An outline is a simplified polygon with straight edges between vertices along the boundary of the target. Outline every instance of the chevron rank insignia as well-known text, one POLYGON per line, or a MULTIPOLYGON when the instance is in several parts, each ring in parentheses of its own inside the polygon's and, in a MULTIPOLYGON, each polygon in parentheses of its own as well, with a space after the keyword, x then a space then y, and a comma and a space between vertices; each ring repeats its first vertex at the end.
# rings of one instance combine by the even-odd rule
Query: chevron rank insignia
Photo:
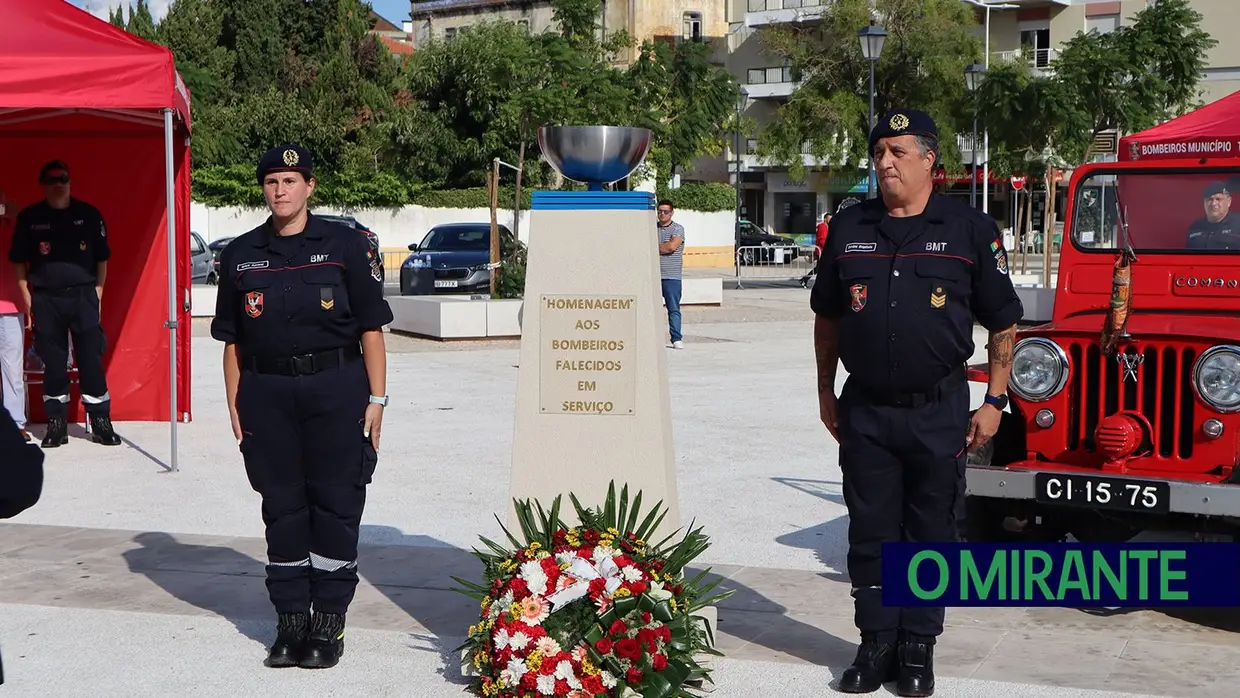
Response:
POLYGON ((936 287, 930 298, 930 304, 932 308, 939 309, 946 307, 947 297, 942 287, 936 287))
POLYGON ((320 288, 320 305, 323 310, 328 311, 334 309, 334 298, 332 289, 328 287, 320 288))

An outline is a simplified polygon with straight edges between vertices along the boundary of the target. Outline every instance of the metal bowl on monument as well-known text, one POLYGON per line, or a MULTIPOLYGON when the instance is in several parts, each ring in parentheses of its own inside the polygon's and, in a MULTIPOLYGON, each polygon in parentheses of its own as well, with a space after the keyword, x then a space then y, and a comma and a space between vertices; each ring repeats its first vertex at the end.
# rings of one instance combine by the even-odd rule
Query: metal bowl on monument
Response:
POLYGON ((648 154, 652 140, 652 132, 645 128, 610 126, 542 126, 538 133, 540 149, 552 166, 565 178, 583 183, 606 184, 624 179, 638 167, 648 154))

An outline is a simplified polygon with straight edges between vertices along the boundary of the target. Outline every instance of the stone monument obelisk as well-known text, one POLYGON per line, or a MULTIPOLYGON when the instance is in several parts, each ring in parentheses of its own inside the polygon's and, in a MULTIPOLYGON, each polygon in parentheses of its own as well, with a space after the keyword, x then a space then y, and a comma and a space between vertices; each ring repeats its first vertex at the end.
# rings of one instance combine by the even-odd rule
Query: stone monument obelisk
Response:
POLYGON ((653 541, 661 540, 680 526, 671 420, 666 348, 667 324, 661 296, 654 195, 648 192, 604 191, 602 185, 623 179, 641 164, 650 149, 651 133, 646 129, 606 126, 547 126, 538 131, 542 154, 563 177, 588 184, 589 191, 536 191, 533 196, 524 299, 511 484, 511 498, 538 500, 547 508, 556 495, 562 495, 561 515, 568 524, 577 523, 568 493, 573 492, 585 507, 603 506, 609 482, 615 480, 617 493, 627 484, 631 500, 640 489, 644 513, 660 500, 669 510, 653 541))

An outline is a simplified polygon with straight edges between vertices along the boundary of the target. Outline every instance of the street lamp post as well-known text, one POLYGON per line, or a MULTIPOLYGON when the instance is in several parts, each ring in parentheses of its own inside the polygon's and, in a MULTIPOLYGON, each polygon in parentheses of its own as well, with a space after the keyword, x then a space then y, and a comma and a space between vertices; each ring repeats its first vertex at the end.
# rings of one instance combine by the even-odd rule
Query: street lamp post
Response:
POLYGON ((966 87, 973 99, 973 126, 971 146, 971 186, 970 203, 973 208, 977 209, 977 148, 978 110, 977 91, 985 77, 986 67, 976 62, 966 67, 965 72, 966 87))
POLYGON ((739 90, 738 99, 736 103, 736 116, 734 140, 734 150, 736 159, 735 180, 736 193, 735 208, 734 236, 738 236, 741 217, 742 201, 741 177, 742 165, 741 130, 742 109, 747 100, 748 93, 742 86, 739 90))
MULTIPOLYGON (((874 129, 875 73, 875 66, 881 56, 887 33, 882 27, 876 26, 872 20, 870 25, 861 29, 858 33, 863 57, 869 62, 869 116, 867 136, 874 129)), ((867 155, 868 166, 867 185, 867 192, 868 198, 874 198, 875 182, 875 172, 873 162, 873 156, 872 152, 867 155)))

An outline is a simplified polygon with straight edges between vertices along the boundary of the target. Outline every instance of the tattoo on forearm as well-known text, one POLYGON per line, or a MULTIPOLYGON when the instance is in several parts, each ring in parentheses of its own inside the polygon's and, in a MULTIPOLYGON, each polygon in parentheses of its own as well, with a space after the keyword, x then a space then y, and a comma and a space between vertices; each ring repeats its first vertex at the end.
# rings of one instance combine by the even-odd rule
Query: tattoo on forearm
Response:
POLYGON ((990 361, 1005 369, 1010 368, 1013 356, 1013 350, 1015 338, 1015 328, 1010 328, 992 334, 988 347, 988 353, 990 361))

